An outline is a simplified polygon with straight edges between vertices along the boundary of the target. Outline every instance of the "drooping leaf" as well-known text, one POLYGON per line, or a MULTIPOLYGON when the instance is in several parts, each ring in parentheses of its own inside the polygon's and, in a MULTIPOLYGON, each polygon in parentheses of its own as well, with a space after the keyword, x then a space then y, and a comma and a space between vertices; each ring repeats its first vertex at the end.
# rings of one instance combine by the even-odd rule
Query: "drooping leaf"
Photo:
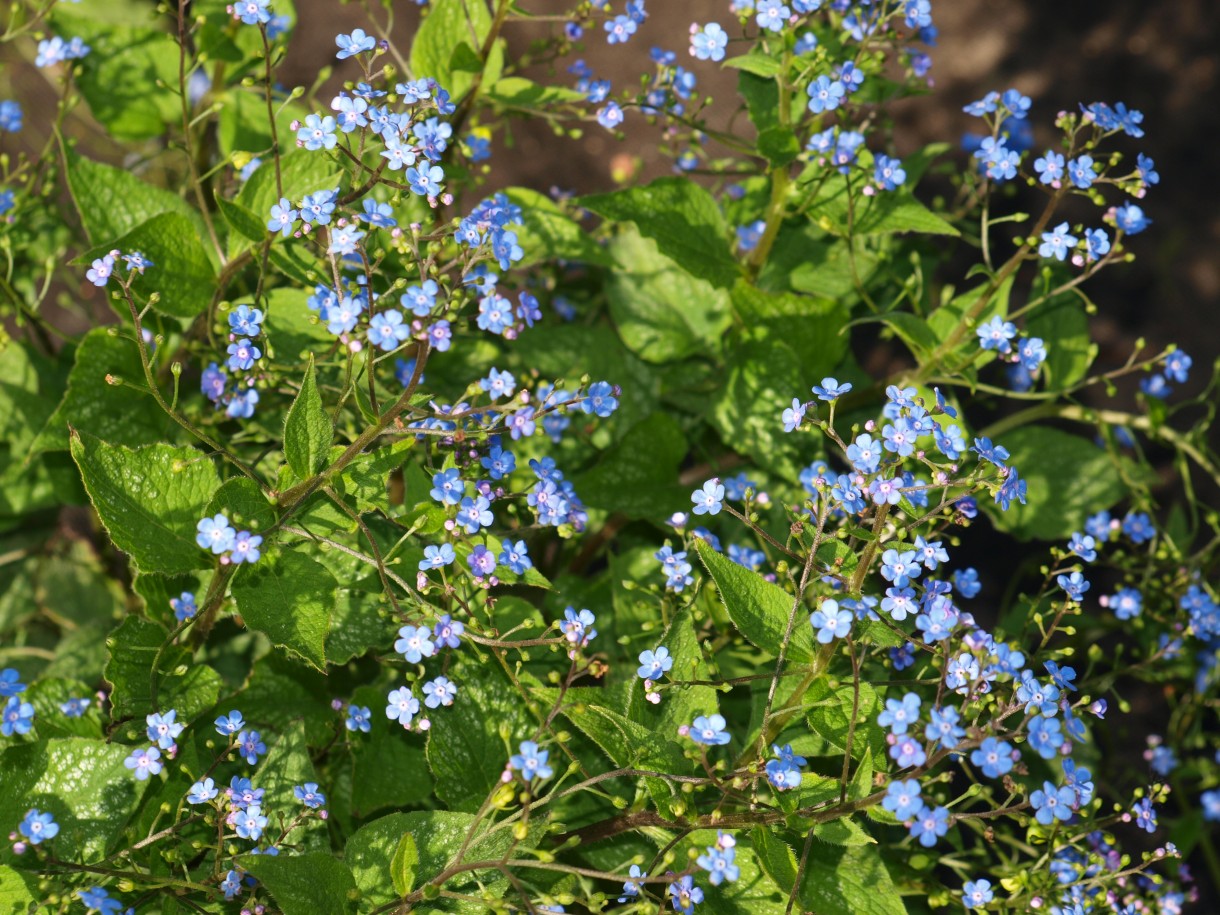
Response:
POLYGON ((103 674, 112 688, 110 698, 113 717, 141 720, 150 713, 176 710, 180 721, 187 721, 216 704, 223 684, 220 676, 210 666, 193 662, 191 651, 179 645, 168 645, 169 633, 162 625, 130 615, 106 640, 109 657, 103 674), (156 668, 157 693, 155 703, 152 696, 153 664, 156 668))
POLYGON ((473 72, 482 69, 478 54, 491 31, 492 19, 485 0, 438 0, 430 5, 426 17, 416 33, 411 49, 409 63, 414 74, 434 78, 451 93, 454 100, 460 100, 470 89, 474 80, 473 72))

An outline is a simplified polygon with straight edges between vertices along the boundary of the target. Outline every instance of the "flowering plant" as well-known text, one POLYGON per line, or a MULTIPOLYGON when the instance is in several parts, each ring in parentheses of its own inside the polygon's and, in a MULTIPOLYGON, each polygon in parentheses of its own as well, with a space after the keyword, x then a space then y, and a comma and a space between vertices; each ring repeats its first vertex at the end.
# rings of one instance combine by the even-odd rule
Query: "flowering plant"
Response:
POLYGON ((897 913, 951 907, 997 911, 1175 913, 1197 894, 1183 856, 1220 871, 1207 824, 1220 818, 1215 712, 1220 613, 1212 583, 1220 529, 1193 494, 1220 479, 1207 439, 1215 382, 1189 399, 1191 358, 1175 346, 1105 362, 1089 339, 1088 279, 1135 256, 1149 223, 1140 202, 1159 182, 1138 111, 1097 101, 1046 119, 1020 91, 993 92, 965 108, 980 126, 960 153, 938 144, 900 157, 887 113, 892 102, 925 89, 936 37, 929 0, 736 0, 671 50, 654 47, 640 85, 616 88, 575 57, 589 40, 635 47, 649 30, 645 0, 587 0, 558 15, 507 0, 432 0, 406 30, 389 2, 335 41, 335 74, 305 89, 276 78, 297 20, 289 0, 183 0, 167 7, 34 1, 15 4, 5 46, 41 69, 58 94, 54 111, 0 102, 3 252, 2 348, 0 747, 0 909, 6 912, 522 912, 897 913), (560 138, 661 126, 675 175, 576 198, 501 184, 496 170, 522 117, 549 124, 560 138), (1113 738, 1142 682, 1160 686, 1168 712, 1140 756, 1113 738), (714 66, 738 73, 739 100, 712 105, 697 83, 714 66), (523 22, 545 30, 523 58, 509 56, 506 35, 523 22))

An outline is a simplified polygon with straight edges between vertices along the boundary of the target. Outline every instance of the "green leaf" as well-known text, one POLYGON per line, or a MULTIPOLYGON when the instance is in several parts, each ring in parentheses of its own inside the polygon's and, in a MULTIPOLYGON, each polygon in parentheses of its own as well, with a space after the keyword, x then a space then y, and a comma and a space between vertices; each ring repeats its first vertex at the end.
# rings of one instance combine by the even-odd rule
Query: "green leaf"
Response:
POLYGON ((229 479, 218 489, 206 508, 205 514, 210 517, 222 512, 236 529, 263 532, 271 528, 276 522, 275 512, 257 484, 246 476, 229 479))
POLYGON ((632 428, 620 441, 609 448, 595 466, 577 478, 574 484, 585 503, 591 506, 619 512, 634 518, 653 518, 679 508, 688 501, 686 488, 676 484, 679 469, 687 450, 687 443, 676 420, 668 414, 657 412, 632 428), (648 454, 648 460, 639 459, 642 454, 648 454))
POLYGON ((130 389, 107 383, 107 376, 143 383, 143 372, 135 342, 111 333, 108 329, 99 327, 89 331, 76 349, 74 364, 68 377, 68 388, 62 400, 32 446, 29 457, 50 450, 67 450, 69 444, 68 427, 72 426, 113 444, 131 446, 163 442, 173 437, 174 423, 150 396, 136 394, 130 389))
POLYGON ((1082 301, 1075 296, 1067 295, 1056 298, 1036 309, 1025 321, 1025 336, 1042 338, 1046 346, 1047 357, 1042 369, 1048 390, 1062 390, 1071 386, 1085 377, 1098 352, 1098 347, 1090 338, 1088 314, 1082 301))
POLYGON ((513 203, 521 207, 523 223, 517 231, 518 239, 524 253, 518 267, 526 267, 538 263, 560 259, 580 263, 607 265, 612 262, 606 251, 570 216, 555 202, 545 195, 526 188, 515 187, 507 189, 506 194, 513 203))
MULTIPOLYGON (((933 311, 926 322, 939 342, 945 340, 964 319, 966 315, 976 304, 984 293, 991 288, 991 280, 987 281, 956 296, 933 311)), ((991 298, 975 318, 971 331, 963 340, 961 347, 972 351, 978 347, 977 335, 973 333, 973 327, 988 320, 993 316, 1006 317, 1008 313, 1010 295, 1014 279, 1010 276, 991 294, 991 298)))
POLYGON ((407 833, 403 836, 393 857, 390 868, 392 881, 395 889, 399 896, 405 896, 411 893, 415 886, 416 870, 420 860, 417 844, 411 834, 407 833))
POLYGON ((581 198, 582 205, 609 220, 634 223, 642 235, 655 241, 660 253, 694 276, 718 287, 729 287, 740 275, 739 267, 729 247, 729 231, 718 205, 709 192, 685 178, 661 178, 645 186, 581 198))
POLYGON ((483 99, 503 108, 528 112, 544 111, 554 106, 567 103, 577 103, 585 101, 585 96, 578 91, 559 86, 543 85, 519 76, 500 78, 494 85, 484 90, 483 99))
POLYGON ((244 251, 254 243, 261 243, 265 238, 268 231, 264 223, 251 211, 241 204, 216 197, 216 203, 231 231, 228 241, 228 255, 232 257, 244 251))
MULTIPOLYGON (((281 178, 283 186, 283 196, 293 201, 298 201, 307 194, 339 187, 344 173, 333 160, 323 153, 295 148, 281 158, 281 178)), ((279 201, 281 194, 277 191, 275 170, 272 162, 265 162, 248 178, 235 200, 261 221, 269 218, 271 206, 279 201)))
POLYGON ((168 645, 169 631, 159 624, 130 615, 105 640, 110 655, 102 675, 111 686, 112 717, 141 719, 151 713, 176 709, 180 721, 187 722, 217 703, 223 684, 221 678, 211 667, 193 661, 193 652, 179 645, 168 645), (158 672, 158 690, 156 704, 151 700, 151 672, 156 661, 158 672))
POLYGON ((183 572, 211 565, 210 555, 195 543, 195 528, 220 481, 212 461, 194 449, 155 445, 133 449, 109 444, 83 432, 72 430, 71 453, 81 473, 87 494, 116 546, 130 555, 140 571, 183 572))
MULTIPOLYGON (((100 740, 74 737, 33 742, 7 747, 0 755, 0 769, 4 774, 4 791, 0 792, 0 822, 16 824, 32 806, 51 813, 61 827, 55 842, 57 848, 68 849, 83 860, 97 860, 107 853, 122 833, 148 783, 136 781, 123 763, 132 747, 100 740)), ((11 850, 6 846, 0 855, 11 861, 11 850)))
POLYGON ((918 360, 922 360, 936 348, 939 339, 929 326, 928 321, 909 312, 896 311, 878 316, 876 320, 890 327, 894 332, 907 346, 918 360))
MULTIPOLYGON (((57 34, 79 36, 91 47, 91 52, 78 62, 80 74, 77 81, 95 119, 107 128, 113 139, 134 141, 151 139, 164 133, 168 124, 181 123, 182 110, 176 95, 180 51, 177 43, 165 30, 114 22, 97 3, 57 6, 51 14, 57 34), (158 84, 174 87, 174 92, 156 88, 158 84)), ((152 16, 142 17, 152 23, 152 16)))
POLYGON ((21 874, 9 866, 0 866, 0 915, 24 915, 37 905, 37 900, 21 874))
POLYGON ((230 590, 247 627, 264 632, 275 644, 288 650, 320 670, 325 668, 325 642, 331 623, 331 609, 335 603, 337 583, 327 568, 301 552, 286 550, 274 555, 266 555, 235 578, 230 590))
POLYGON ((660 252, 657 244, 628 228, 615 236, 610 251, 617 268, 610 275, 606 289, 611 316, 624 343, 641 358, 654 363, 672 362, 692 355, 708 355, 718 351, 730 322, 729 295, 688 272, 660 252))
POLYGON ((109 243, 123 236, 154 217, 169 212, 176 213, 194 221, 201 235, 203 231, 202 222, 191 206, 178 195, 144 181, 131 171, 104 164, 70 153, 68 160, 67 178, 70 192, 92 245, 111 247, 109 243))
POLYGON ((270 291, 264 324, 269 353, 277 362, 292 361, 306 362, 312 353, 322 345, 333 342, 333 337, 306 304, 309 294, 306 290, 280 287, 270 291))
POLYGON ((372 648, 390 642, 389 635, 393 628, 391 619, 381 612, 385 602, 383 595, 353 590, 339 590, 333 610, 330 630, 326 642, 326 656, 329 663, 344 664, 356 657, 362 656, 372 648))
POLYGON ((1004 434, 1000 442, 1010 453, 1009 466, 1015 467, 1027 484, 1027 505, 1012 502, 1008 512, 1001 512, 996 505, 992 513, 996 526, 1022 539, 1059 540, 1080 529, 1089 514, 1111 507, 1126 494, 1127 489, 1114 457, 1088 439, 1050 427, 1026 426, 1004 434))
POLYGON ((807 747, 812 754, 821 755, 837 752, 842 755, 846 750, 850 733, 853 758, 861 760, 871 756, 883 764, 885 757, 884 732, 877 728, 860 726, 860 722, 872 722, 881 711, 881 701, 874 687, 865 681, 860 683, 858 699, 851 684, 832 687, 825 679, 813 682, 805 696, 805 704, 810 710, 807 717, 811 732, 805 739, 812 741, 807 747), (853 719, 858 726, 852 728, 853 719))
POLYGON ((331 854, 313 853, 302 855, 290 855, 285 853, 278 856, 262 855, 244 855, 241 860, 242 867, 250 873, 266 888, 285 915, 344 915, 355 911, 355 901, 359 895, 352 872, 346 865, 331 854))
MULTIPOLYGON (((758 648, 774 657, 778 656, 796 599, 781 588, 763 579, 761 575, 735 563, 718 553, 703 540, 697 540, 696 550, 712 577, 733 623, 746 639, 758 648)), ((815 656, 811 626, 802 608, 798 607, 786 656, 794 662, 811 662, 815 656)))
POLYGON ((305 480, 321 470, 325 463, 333 434, 332 424, 324 409, 316 385, 312 353, 308 360, 305 376, 300 390, 287 414, 284 431, 284 450, 289 465, 298 478, 305 480))
POLYGON ((768 128, 760 133, 758 139, 758 150, 770 163, 774 167, 783 167, 795 160, 801 153, 800 143, 794 132, 788 127, 775 126, 768 128))
POLYGON ((169 316, 186 319, 193 318, 208 308, 215 288, 215 275, 209 255, 194 224, 179 213, 166 212, 151 218, 112 243, 102 245, 81 256, 75 263, 88 263, 115 248, 125 251, 140 251, 149 257, 153 264, 133 285, 139 293, 159 292, 159 300, 152 306, 156 311, 169 316))
POLYGON ((452 809, 475 811, 493 788, 497 786, 510 750, 515 753, 518 742, 529 737, 534 725, 520 695, 499 670, 489 665, 466 662, 456 666, 451 678, 461 685, 462 699, 435 720, 428 733, 427 758, 436 780, 436 795, 452 809), (508 737, 501 738, 501 729, 508 737))
POLYGON ((722 67, 736 69, 753 74, 760 77, 768 78, 773 77, 781 72, 782 67, 780 61, 768 55, 756 52, 730 58, 724 61, 722 67))
POLYGON ((450 92, 454 101, 462 100, 475 82, 471 69, 477 71, 478 53, 491 31, 492 19, 485 0, 437 0, 429 6, 427 15, 416 33, 411 49, 409 60, 411 71, 418 76, 433 77, 450 92))
MULTIPOLYGON (((815 843, 810 850, 798 893, 802 906, 821 915, 905 915, 907 910, 877 850, 873 847, 836 847, 815 843)), ((757 827, 751 833, 751 841, 763 869, 785 893, 791 893, 797 876, 797 862, 791 847, 773 832, 757 827)))

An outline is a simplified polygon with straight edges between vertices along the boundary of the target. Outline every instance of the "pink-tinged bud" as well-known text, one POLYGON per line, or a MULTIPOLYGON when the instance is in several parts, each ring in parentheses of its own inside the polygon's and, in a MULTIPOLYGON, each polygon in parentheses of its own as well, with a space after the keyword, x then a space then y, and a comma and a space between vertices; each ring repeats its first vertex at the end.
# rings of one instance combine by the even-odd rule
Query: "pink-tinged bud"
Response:
POLYGON ((866 422, 864 427, 866 431, 871 432, 876 429, 876 424, 874 420, 871 419, 866 422))
POLYGON ((338 698, 334 698, 331 702, 332 710, 337 711, 341 711, 345 704, 343 700, 338 698))
POLYGON ((511 782, 513 777, 511 769, 506 767, 502 773, 500 777, 500 781, 507 784, 507 783, 511 782))
POLYGON ((1034 896, 1030 901, 1030 907, 1033 909, 1039 909, 1043 906, 1043 901, 1041 897, 1034 896))
POLYGON ((868 197, 875 196, 877 190, 874 186, 870 185, 866 185, 862 190, 862 194, 868 197))
POLYGON ((422 571, 417 573, 417 578, 416 585, 417 589, 423 591, 428 587, 429 581, 426 574, 422 571))
POLYGON ((324 820, 328 819, 329 815, 328 810, 323 809, 317 812, 320 819, 324 820))
POLYGON ((166 752, 166 757, 171 760, 176 758, 179 749, 177 744, 173 744, 166 752))
POLYGON ((654 683, 651 679, 645 679, 643 684, 646 691, 650 691, 653 689, 654 683))
POLYGON ((398 227, 394 227, 390 232, 391 238, 396 240, 402 237, 402 230, 398 227))
POLYGON ((771 504, 771 500, 769 496, 766 492, 761 492, 757 494, 755 500, 759 506, 768 506, 771 504))
POLYGON ((421 718, 417 723, 418 731, 425 732, 430 730, 431 724, 430 719, 426 718, 421 718))
POLYGON ((735 847, 736 843, 735 837, 728 833, 718 833, 716 844, 720 849, 726 849, 735 847))
POLYGON ((13 853, 16 855, 21 855, 25 853, 27 849, 27 844, 23 841, 14 842, 13 849, 13 853))
POLYGON ((343 227, 347 225, 347 221, 345 217, 340 217, 336 223, 337 227, 343 227))
POLYGON ((448 531, 454 531, 456 524, 454 519, 447 519, 444 524, 445 529, 448 531))
POLYGON ((661 701, 661 694, 657 692, 649 692, 645 694, 645 698, 651 703, 655 705, 659 704, 661 701))
POLYGON ((1081 254, 1077 253, 1072 255, 1071 261, 1074 266, 1079 267, 1083 267, 1085 262, 1084 258, 1081 254))
POLYGON ((681 737, 685 737, 689 735, 690 731, 690 725, 681 725, 678 729, 678 735, 681 737))
POLYGON ((295 131, 300 129, 301 125, 301 121, 298 119, 294 119, 289 126, 291 130, 295 131))
POLYGON ((441 200, 442 203, 447 206, 452 204, 453 200, 453 195, 447 192, 442 195, 441 200))
POLYGON ((230 564, 231 560, 228 554, 224 554, 226 555, 222 555, 219 561, 221 565, 225 565, 230 564))
POLYGON ((689 31, 691 35, 696 34, 699 30, 699 25, 696 23, 691 23, 689 31))
POLYGON ((434 209, 438 207, 438 201, 436 197, 432 195, 428 195, 427 199, 429 206, 434 209))
POLYGON ((347 347, 353 354, 361 352, 363 348, 363 342, 353 339, 348 342, 347 347))

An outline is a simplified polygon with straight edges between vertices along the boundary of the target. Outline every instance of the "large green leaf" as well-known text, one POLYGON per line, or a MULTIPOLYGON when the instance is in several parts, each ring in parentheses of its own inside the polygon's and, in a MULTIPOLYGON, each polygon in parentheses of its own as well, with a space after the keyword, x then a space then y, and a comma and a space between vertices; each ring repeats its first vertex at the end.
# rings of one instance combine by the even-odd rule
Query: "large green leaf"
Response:
POLYGON ((343 915, 354 912, 358 892, 351 870, 333 855, 324 853, 311 853, 303 855, 247 855, 241 859, 242 866, 265 886, 284 915, 343 915))
POLYGON ((123 387, 107 382, 108 376, 142 384, 144 379, 137 347, 133 340, 112 333, 106 328, 94 328, 86 334, 76 350, 75 361, 69 374, 67 391, 53 414, 46 421, 32 447, 31 454, 52 450, 67 450, 69 443, 68 426, 92 434, 112 444, 133 446, 160 443, 172 438, 174 423, 149 395, 138 394, 130 387, 123 387))
POLYGON ((159 624, 134 616, 130 616, 107 637, 108 660, 103 675, 111 687, 112 717, 141 719, 150 713, 177 710, 179 721, 186 723, 216 703, 223 685, 221 678, 210 666, 193 662, 191 651, 179 645, 167 646, 169 631, 159 624), (151 694, 153 662, 157 662, 157 700, 153 703, 151 694))
POLYGON ((661 178, 648 185, 581 198, 582 205, 609 220, 635 223, 640 234, 655 241, 661 254, 675 262, 692 275, 719 287, 729 287, 741 274, 729 245, 729 230, 715 200, 709 192, 685 178, 661 178))
POLYGON ((531 736, 533 724, 520 695, 499 671, 489 663, 482 665, 464 663, 455 667, 452 679, 460 685, 458 695, 452 707, 437 711, 428 734, 427 758, 436 780, 436 793, 452 810, 476 811, 490 791, 497 786, 510 752, 515 752, 518 742, 531 736))
MULTIPOLYGON (((133 748, 121 744, 76 737, 33 742, 7 747, 0 755, 0 772, 4 772, 4 790, 0 792, 0 822, 16 825, 31 807, 51 813, 61 827, 54 844, 62 855, 93 861, 105 854, 120 835, 148 783, 136 781, 123 762, 133 748)), ((11 847, 6 843, 0 850, 0 860, 12 860, 11 847)))
POLYGON ((33 894, 30 887, 19 872, 8 866, 0 866, 0 915, 25 915, 33 907, 37 905, 37 899, 33 894))
POLYGON ((153 307, 157 312, 186 320, 194 317, 207 309, 215 288, 215 273, 207 250, 195 226, 190 219, 176 212, 165 212, 146 221, 114 241, 97 247, 77 259, 76 263, 85 264, 115 248, 126 252, 140 251, 153 262, 143 275, 134 281, 133 288, 140 294, 160 293, 153 307))
POLYGON ((235 578, 230 590, 247 627, 264 632, 272 641, 321 670, 325 667, 325 641, 330 628, 331 610, 335 603, 337 583, 325 566, 299 551, 285 550, 262 558, 235 578))
POLYGON ((1082 300, 1071 294, 1054 299, 1038 308, 1025 321, 1025 336, 1042 338, 1046 347, 1047 356, 1043 369, 1048 390, 1063 390, 1084 378, 1098 351, 1098 346, 1090 339, 1088 314, 1082 300))
POLYGON ((71 153, 67 173, 69 189, 91 243, 96 246, 106 245, 162 213, 173 212, 195 221, 202 233, 202 222, 191 206, 180 196, 143 180, 131 171, 93 161, 71 153))
MULTIPOLYGON (((822 915, 905 915, 907 910, 876 848, 871 846, 843 847, 814 842, 810 850, 798 893, 802 907, 822 915)), ((797 875, 797 860, 792 848, 773 832, 756 827, 751 834, 751 841, 762 868, 784 893, 791 894, 797 875)))
MULTIPOLYGON (((739 565, 717 552, 702 539, 695 544, 699 555, 714 580, 731 619, 743 636, 755 646, 773 656, 778 656, 796 599, 781 588, 765 580, 758 573, 739 565)), ((806 614, 798 607, 787 655, 794 662, 811 662, 815 654, 811 628, 806 614)))
POLYGON ((651 362, 667 363, 692 355, 713 353, 719 350, 722 338, 730 323, 729 296, 660 252, 658 244, 628 228, 616 236, 610 249, 616 265, 607 285, 610 313, 625 344, 642 358, 651 362))
POLYGON ((183 572, 210 565, 210 555, 195 543, 195 528, 220 481, 210 459, 194 449, 155 445, 133 449, 112 445, 80 431, 73 431, 70 451, 81 473, 87 493, 116 546, 130 555, 140 571, 183 572))
POLYGON ((1027 484, 1027 505, 1022 505, 1014 501, 1007 512, 993 511, 996 525, 1022 539, 1062 540, 1081 528, 1088 514, 1113 506, 1127 491, 1114 456, 1088 439, 1047 426, 1028 426, 1003 434, 1000 442, 1010 453, 1009 465, 1015 467, 1027 484))

